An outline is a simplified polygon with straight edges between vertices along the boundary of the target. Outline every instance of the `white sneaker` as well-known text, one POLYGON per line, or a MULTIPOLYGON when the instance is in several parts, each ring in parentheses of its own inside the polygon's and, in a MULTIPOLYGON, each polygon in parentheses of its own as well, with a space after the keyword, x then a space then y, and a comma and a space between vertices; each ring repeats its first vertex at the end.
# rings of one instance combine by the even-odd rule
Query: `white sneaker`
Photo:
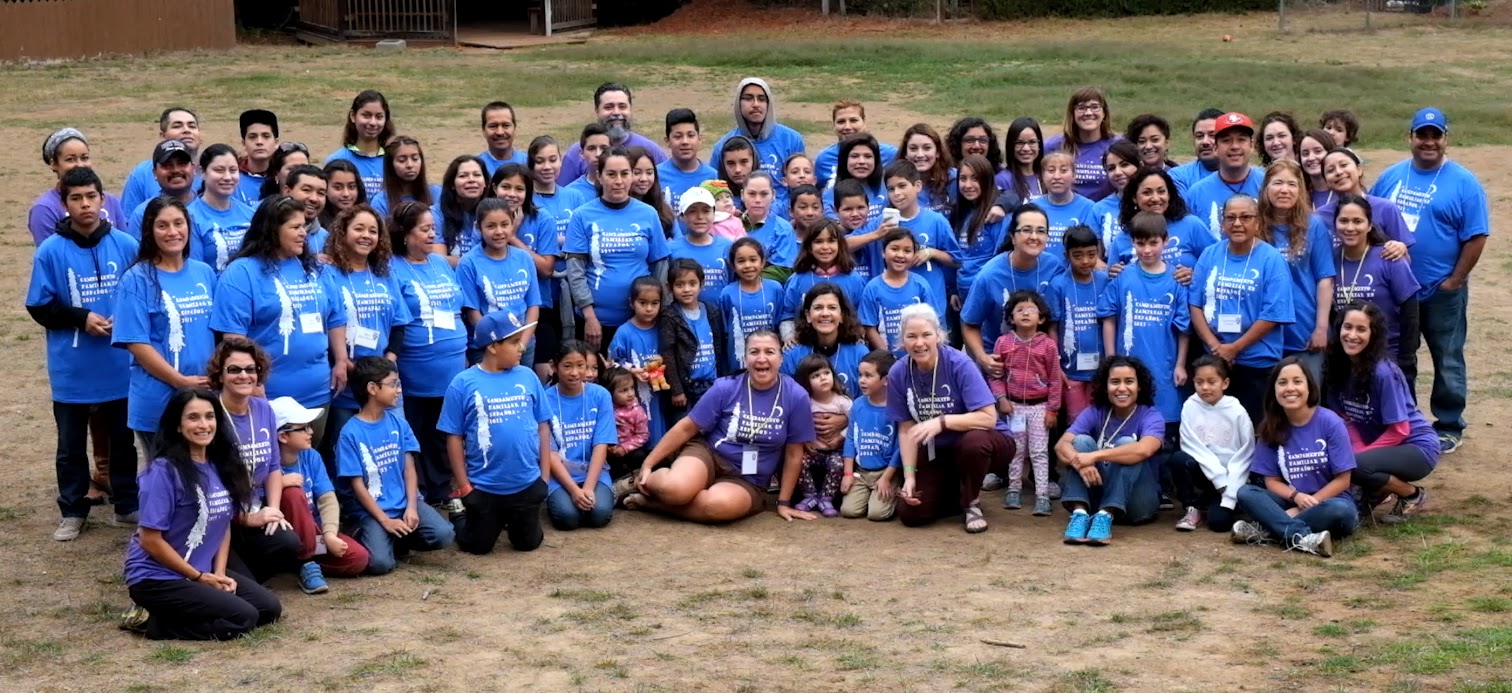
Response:
POLYGON ((1004 484, 1004 480, 999 476, 993 473, 988 473, 983 480, 981 490, 986 491, 994 491, 1003 488, 1004 484))
POLYGON ((1234 523, 1231 532, 1231 542, 1237 544, 1255 544, 1260 545, 1273 543, 1272 537, 1257 523, 1241 520, 1234 523))
POLYGON ((1330 532, 1324 531, 1304 535, 1299 535, 1293 538, 1292 545, 1288 549, 1301 551, 1322 557, 1329 557, 1333 556, 1333 550, 1330 532))
POLYGON ((1186 506, 1184 517, 1175 524, 1175 529, 1179 531, 1189 532, 1197 529, 1202 524, 1202 514, 1196 507, 1190 506, 1186 506))
POLYGON ((86 518, 80 518, 71 517, 67 518, 63 518, 54 533, 52 538, 56 541, 71 541, 78 538, 86 522, 86 518))

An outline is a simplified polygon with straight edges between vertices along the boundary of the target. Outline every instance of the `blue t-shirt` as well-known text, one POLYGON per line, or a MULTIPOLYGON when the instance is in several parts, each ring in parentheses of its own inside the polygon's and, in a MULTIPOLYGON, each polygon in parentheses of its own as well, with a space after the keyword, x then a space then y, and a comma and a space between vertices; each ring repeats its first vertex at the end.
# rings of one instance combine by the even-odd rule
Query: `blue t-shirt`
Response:
POLYGON ((346 146, 329 154, 325 159, 326 164, 339 160, 351 161, 358 170, 360 178, 365 188, 367 199, 374 200, 383 190, 383 169, 384 155, 381 148, 377 155, 368 155, 360 152, 352 146, 346 146))
POLYGON ((761 243, 770 265, 791 269, 797 258, 799 247, 792 224, 776 214, 770 214, 764 222, 749 229, 747 235, 761 243))
MULTIPOLYGON (((387 217, 390 211, 390 203, 388 199, 386 190, 380 190, 377 194, 370 197, 368 203, 379 214, 380 218, 387 217)), ((431 183, 428 187, 432 206, 439 205, 442 192, 440 185, 431 183)), ((415 201, 414 195, 404 194, 399 202, 411 202, 415 201)))
MULTIPOLYGON (((130 236, 102 225, 94 234, 106 233, 92 248, 81 247, 70 237, 55 235, 46 239, 34 252, 31 277, 26 298, 26 306, 44 306, 56 303, 76 309, 85 309, 106 318, 113 318, 116 314, 118 287, 124 273, 138 255, 138 243, 130 236)), ((82 326, 75 329, 47 329, 46 334, 47 368, 53 401, 72 404, 108 402, 128 397, 128 353, 111 347, 111 337, 90 335, 82 326)))
POLYGON ((745 369, 745 337, 759 329, 776 329, 778 324, 779 308, 783 301, 783 289, 774 279, 762 278, 760 289, 750 292, 743 290, 739 282, 728 283, 721 291, 718 306, 726 323, 729 346, 729 362, 734 368, 745 369))
MULTIPOLYGON (((1280 446, 1273 446, 1257 439, 1250 469, 1250 473, 1270 477, 1278 477, 1302 493, 1315 494, 1333 480, 1334 476, 1355 469, 1357 465, 1347 428, 1340 416, 1326 408, 1318 408, 1308 422, 1300 426, 1290 425, 1286 434, 1286 442, 1280 446)), ((1339 497, 1352 499, 1352 492, 1346 489, 1339 497)))
POLYGON ((1179 421, 1183 402, 1171 376, 1177 363, 1178 337, 1188 331, 1190 321, 1187 288, 1175 280, 1172 268, 1168 263, 1165 273, 1153 274, 1136 265, 1127 268, 1108 284, 1099 301, 1098 317, 1116 320, 1114 345, 1117 354, 1135 356, 1145 363, 1155 377, 1155 404, 1167 422, 1179 421))
POLYGON ((927 181, 920 191, 918 200, 921 208, 930 209, 950 217, 952 209, 955 205, 959 196, 957 185, 958 170, 954 168, 948 170, 946 186, 944 190, 938 193, 932 192, 927 181))
POLYGON ((255 209, 262 199, 261 189, 266 177, 266 172, 262 174, 251 173, 243 169, 240 173, 237 189, 234 195, 237 200, 255 209))
POLYGON ((1008 234, 1009 218, 1005 218, 994 223, 984 223, 973 242, 967 237, 973 217, 968 216, 963 224, 955 233, 957 252, 954 256, 960 266, 955 271, 955 290, 963 302, 969 296, 970 290, 983 266, 997 254, 1008 234))
POLYGON ((737 472, 749 483, 764 490, 771 478, 783 465, 786 445, 808 443, 815 441, 810 396, 790 377, 779 375, 777 384, 761 391, 751 386, 747 375, 736 375, 718 379, 690 410, 688 418, 695 423, 719 461, 737 472), (743 452, 747 447, 755 449, 757 457, 754 473, 743 471, 743 452))
POLYGON ((289 258, 270 265, 260 258, 235 259, 222 274, 216 288, 210 326, 216 332, 244 335, 264 348, 273 360, 266 384, 267 397, 291 396, 307 407, 324 407, 331 402, 329 346, 327 330, 346 325, 347 316, 341 305, 338 292, 324 277, 324 273, 306 273, 298 258, 289 258))
MULTIPOLYGON (((856 273, 866 280, 879 275, 885 270, 882 242, 879 238, 859 248, 851 249, 856 263, 856 273)), ((868 213, 866 222, 859 229, 849 232, 847 236, 862 234, 874 231, 881 226, 883 211, 888 207, 888 196, 884 186, 872 187, 863 183, 868 199, 868 213)), ((838 218, 834 198, 834 191, 832 187, 822 193, 822 201, 825 217, 838 218)))
POLYGON ((1264 368, 1274 365, 1282 356, 1285 326, 1294 320, 1293 291, 1276 290, 1289 284, 1290 274, 1286 259, 1271 244, 1255 241, 1250 253, 1240 257, 1229 253, 1227 242, 1210 245, 1197 262, 1188 294, 1188 304, 1202 309, 1206 320, 1219 341, 1226 344, 1237 341, 1258 319, 1279 324, 1235 358, 1239 365, 1264 368))
POLYGON ((342 428, 336 448, 338 475, 344 478, 360 478, 377 505, 389 518, 400 518, 408 507, 408 489, 405 477, 407 454, 419 454, 419 444, 410 426, 398 411, 386 410, 377 422, 368 422, 360 416, 352 417, 342 428))
POLYGON ((711 382, 718 377, 716 352, 717 346, 714 342, 713 330, 708 311, 700 308, 697 317, 689 317, 687 311, 683 310, 683 317, 688 323, 699 345, 690 372, 691 379, 695 381, 711 382))
POLYGON ((1096 365, 1102 354, 1102 330, 1097 314, 1098 301, 1107 287, 1109 280, 1106 271, 1094 271, 1090 282, 1083 283, 1076 280, 1069 270, 1052 279, 1050 295, 1045 297, 1051 308, 1052 320, 1059 324, 1059 349, 1062 369, 1067 378, 1081 382, 1090 382, 1096 370, 1096 365))
POLYGON ((716 303, 723 288, 729 282, 729 274, 727 270, 728 256, 732 241, 723 237, 709 236, 711 243, 702 246, 691 243, 686 236, 679 236, 671 241, 669 247, 669 257, 673 259, 687 258, 696 261, 704 270, 704 282, 698 300, 716 303))
POLYGON ((1237 194, 1243 194, 1259 200, 1265 170, 1252 166, 1243 184, 1231 185, 1222 179, 1221 175, 1215 174, 1205 177, 1187 189, 1183 195, 1189 212, 1207 222, 1211 234, 1217 238, 1226 238, 1221 221, 1224 206, 1229 198, 1237 194))
POLYGON ((485 150, 476 155, 485 165, 485 175, 491 179, 492 175, 500 168, 506 164, 513 163, 528 166, 526 150, 514 149, 509 157, 502 159, 496 158, 490 150, 485 150))
POLYGON ((1101 241, 1104 252, 1109 254, 1104 257, 1111 264, 1115 262, 1116 256, 1110 253, 1116 238, 1126 232, 1119 220, 1121 201, 1121 195, 1115 192, 1098 201, 1093 205, 1090 219, 1083 222, 1097 233, 1101 241))
POLYGON ((1407 227, 1418 240, 1411 254, 1412 269, 1421 286, 1419 299, 1428 299, 1452 272, 1464 244, 1475 237, 1490 234, 1488 203, 1484 189, 1474 174, 1458 163, 1449 160, 1435 171, 1419 171, 1410 159, 1392 166, 1382 173, 1371 190, 1371 194, 1392 200, 1400 210, 1407 227))
POLYGON ((1210 169, 1203 165, 1199 159, 1169 169, 1168 171, 1176 185, 1176 193, 1180 194, 1186 199, 1186 192, 1198 182, 1214 173, 1216 168, 1210 169))
POLYGON ((401 257, 391 259, 391 273, 398 284, 411 320, 404 330, 403 348, 399 351, 397 364, 406 395, 421 397, 442 397, 450 381, 466 367, 467 329, 461 317, 462 293, 453 270, 441 255, 432 253, 424 264, 413 264, 401 257))
POLYGON ((863 291, 857 307, 859 321, 863 326, 876 328, 885 339, 888 347, 895 355, 902 356, 903 350, 900 332, 902 309, 917 303, 927 303, 933 305, 936 301, 929 283, 910 271, 901 286, 894 286, 888 282, 885 276, 879 276, 870 280, 863 291))
MULTIPOLYGON (((953 260, 959 251, 954 235, 945 217, 937 212, 921 208, 918 215, 911 219, 901 220, 898 225, 911 231, 915 238, 918 251, 929 248, 950 254, 953 260)), ((914 274, 924 279, 930 286, 933 297, 932 305, 936 310, 937 314, 943 316, 947 314, 948 297, 952 295, 953 289, 948 280, 953 269, 932 260, 909 270, 914 274)))
MULTIPOLYGON (((652 357, 660 356, 659 329, 654 325, 648 328, 639 327, 632 320, 625 323, 616 331, 607 349, 608 359, 627 366, 643 370, 652 357)), ((652 391, 648 382, 636 381, 639 404, 649 417, 649 436, 648 443, 654 445, 666 431, 666 424, 662 415, 662 395, 652 391)))
POLYGON ((718 140, 712 148, 713 155, 711 161, 720 161, 724 144, 730 138, 737 135, 745 136, 752 140, 755 150, 755 165, 772 176, 775 199, 786 199, 787 191, 783 178, 782 165, 791 155, 805 153, 805 146, 802 135, 795 130, 780 123, 771 123, 766 126, 767 134, 761 139, 752 138, 743 126, 733 129, 718 140))
MULTIPOLYGON (((233 500, 211 464, 195 464, 199 479, 182 480, 172 466, 162 457, 152 461, 138 479, 140 508, 137 526, 160 531, 171 549, 199 572, 213 572, 215 557, 224 540, 236 511, 233 500)), ((133 532, 128 542, 124 564, 124 581, 129 586, 148 580, 185 581, 185 576, 159 563, 141 545, 139 533, 133 532)))
MULTIPOLYGON (((155 176, 155 166, 150 158, 138 163, 129 173, 120 196, 120 209, 128 213, 142 205, 147 201, 162 194, 162 190, 155 176)), ((201 174, 196 170, 192 182, 191 190, 199 190, 203 182, 201 174)), ((121 219, 122 226, 126 223, 126 219, 121 219)), ((111 220, 114 224, 118 220, 111 220)))
MULTIPOLYGON (((391 329, 409 324, 412 318, 395 275, 391 272, 386 276, 379 277, 369 269, 350 273, 343 272, 331 265, 324 265, 323 270, 324 280, 328 283, 345 316, 347 356, 352 359, 367 356, 384 356, 389 350, 389 341, 391 329)), ((339 392, 332 405, 344 409, 356 410, 360 407, 348 387, 339 392)))
POLYGON ((961 311, 961 323, 979 327, 985 352, 990 354, 997 339, 1002 333, 1004 306, 1012 293, 1018 290, 1036 290, 1043 296, 1049 295, 1052 280, 1065 270, 1064 261, 1046 252, 1037 256, 1034 267, 1027 269, 1013 267, 1010 259, 1013 253, 1003 253, 989 260, 984 266, 973 284, 973 289, 966 298, 961 311))
MULTIPOLYGON (((1174 222, 1168 222, 1167 231, 1168 235, 1166 247, 1162 252, 1162 258, 1167 264, 1189 267, 1195 266, 1197 259, 1206 248, 1216 242, 1216 238, 1203 221, 1190 214, 1174 222)), ((1137 263, 1132 238, 1126 233, 1120 231, 1110 247, 1108 261, 1132 266, 1137 263)))
MULTIPOLYGON (((859 397, 859 366, 863 358, 871 352, 870 347, 863 342, 837 344, 834 354, 827 357, 834 375, 845 388, 848 394, 853 397, 859 397)), ((793 346, 785 351, 780 370, 785 375, 796 377, 798 363, 817 350, 812 346, 800 343, 793 346)))
MULTIPOLYGON (((545 257, 561 257, 561 248, 557 231, 557 220, 548 212, 539 208, 536 214, 525 218, 517 232, 518 237, 536 254, 545 257)), ((536 278, 539 289, 542 308, 549 308, 555 305, 554 283, 551 277, 542 277, 537 269, 536 278)))
POLYGON ((459 373, 447 389, 437 427, 441 432, 464 437, 467 474, 472 485, 480 490, 497 495, 509 495, 523 490, 541 478, 541 447, 539 424, 549 422, 553 415, 551 404, 539 379, 530 368, 519 366, 495 373, 486 372, 478 365, 459 373))
MULTIPOLYGON (((569 396, 562 393, 558 384, 547 390, 554 416, 551 421, 554 448, 559 454, 573 481, 581 485, 586 480, 595 447, 618 444, 612 397, 606 389, 594 383, 586 383, 581 393, 576 396, 569 396)), ((603 464, 597 482, 607 487, 612 483, 608 465, 603 464)), ((548 480, 548 490, 553 493, 562 485, 553 475, 548 480)))
MULTIPOLYGON (((556 237, 557 259, 554 266, 554 271, 557 277, 566 277, 566 261, 563 256, 566 240, 566 232, 574 210, 585 201, 575 192, 568 192, 565 187, 558 187, 553 194, 545 194, 537 190, 533 193, 533 200, 539 210, 544 214, 550 214, 556 225, 556 237)), ((547 300, 544 295, 550 293, 551 305, 555 305, 561 292, 561 280, 543 281, 543 301, 547 300)))
POLYGON ((209 265, 217 272, 223 271, 240 249, 254 213, 254 208, 235 198, 230 199, 230 206, 225 211, 216 209, 202 197, 198 197, 187 206, 193 230, 193 242, 192 251, 195 257, 209 265))
MULTIPOLYGON (((1107 174, 1104 163, 1106 153, 1114 143, 1122 139, 1120 135, 1089 143, 1079 142, 1074 157, 1074 193, 1095 202, 1113 193, 1113 186, 1107 179, 1107 174)), ((1065 134, 1052 136, 1045 142, 1043 151, 1047 153, 1064 149, 1065 134)))
POLYGON ((1319 281, 1336 276, 1336 267, 1330 252, 1332 248, 1331 235, 1318 219, 1312 218, 1306 235, 1307 247, 1300 257, 1294 257, 1288 252, 1289 242, 1287 226, 1272 227, 1274 244, 1287 260, 1292 282, 1294 320, 1285 327, 1283 349, 1288 352, 1304 351, 1316 325, 1317 293, 1316 289, 1319 281))
POLYGON ((853 403, 849 416, 850 426, 846 433, 843 457, 854 458, 857 469, 870 472, 881 471, 889 467, 900 467, 901 461, 895 424, 887 418, 885 401, 882 405, 872 403, 868 397, 858 397, 853 403))
POLYGON ((1375 304, 1381 311, 1386 322, 1388 353, 1395 354, 1400 336, 1401 307, 1404 302, 1417 296, 1420 286, 1412 273, 1410 263, 1404 260, 1388 261, 1383 258, 1381 247, 1370 247, 1363 258, 1359 261, 1346 259, 1342 251, 1335 252, 1336 274, 1334 305, 1336 313, 1355 299, 1375 304))
MULTIPOLYGON (((832 188, 838 175, 840 162, 838 158, 840 143, 837 142, 826 147, 819 152, 813 162, 816 185, 821 191, 832 188)), ((876 170, 882 170, 897 158, 898 150, 896 146, 886 143, 878 142, 882 161, 874 162, 876 170)))
POLYGON ((507 246, 505 258, 499 259, 491 258, 481 246, 466 254, 457 265, 456 276, 462 292, 462 308, 478 311, 482 315, 502 311, 518 317, 523 325, 528 308, 541 306, 539 286, 533 260, 524 250, 507 246))
POLYGON ((827 282, 835 284, 853 305, 858 301, 865 287, 866 282, 855 274, 849 273, 820 278, 810 271, 791 275, 784 286, 784 298, 780 310, 779 321, 795 320, 802 307, 803 301, 807 293, 817 284, 827 282))
POLYGON ((599 197, 577 208, 569 223, 564 253, 587 255, 589 260, 585 269, 586 281, 593 298, 593 305, 597 319, 602 326, 617 327, 630 319, 630 287, 634 279, 649 274, 650 265, 668 257, 669 251, 657 212, 647 204, 631 199, 624 207, 617 209, 610 207, 599 197))
POLYGON ((1064 257, 1064 235, 1067 229, 1078 224, 1091 226, 1094 222, 1093 201, 1088 198, 1076 195, 1062 205, 1054 202, 1046 195, 1034 199, 1032 202, 1043 209, 1048 219, 1049 236, 1044 253, 1058 257, 1064 257))
MULTIPOLYGON (((119 285, 112 343, 124 349, 129 344, 147 344, 182 376, 201 376, 214 349, 214 336, 209 324, 216 279, 214 271, 205 263, 191 259, 177 272, 160 271, 147 262, 135 264, 127 270, 119 285)), ((131 358, 127 418, 128 426, 136 431, 157 432, 160 418, 174 388, 150 374, 136 359, 131 358)))
MULTIPOLYGON (((322 519, 319 512, 318 499, 326 493, 334 493, 335 489, 329 477, 324 463, 318 452, 313 449, 305 449, 299 453, 293 465, 282 465, 281 470, 284 475, 297 473, 303 477, 302 489, 307 507, 315 521, 317 526, 322 525, 322 519)), ((336 522, 339 517, 331 519, 336 522)))
POLYGON ((689 189, 700 186, 704 182, 719 178, 717 172, 710 164, 699 161, 693 172, 685 172, 678 168, 673 160, 669 159, 657 164, 658 179, 663 190, 663 198, 672 208, 677 209, 682 195, 689 189))

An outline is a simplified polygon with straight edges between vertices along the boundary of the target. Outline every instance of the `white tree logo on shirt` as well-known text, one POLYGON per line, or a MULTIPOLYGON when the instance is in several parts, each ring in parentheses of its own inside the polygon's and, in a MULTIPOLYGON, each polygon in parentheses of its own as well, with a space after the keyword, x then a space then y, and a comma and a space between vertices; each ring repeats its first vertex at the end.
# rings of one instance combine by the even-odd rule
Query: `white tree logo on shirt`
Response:
MULTIPOLYGON (((77 273, 71 268, 67 268, 67 277, 70 305, 76 308, 83 308, 82 296, 79 287, 77 273)), ((77 349, 80 331, 77 327, 74 332, 72 347, 77 349)))
POLYGON ((434 344, 434 308, 431 303, 428 293, 419 280, 412 280, 411 284, 415 291, 420 315, 427 329, 428 344, 434 344))
POLYGON ((368 446, 364 443, 358 443, 361 460, 365 473, 366 485, 371 497, 376 500, 382 497, 382 482, 378 467, 368 446))
POLYGON ((474 391, 474 405, 477 421, 477 444, 482 457, 482 469, 486 469, 488 465, 488 454, 491 449, 491 422, 486 408, 486 404, 481 392, 474 391))
POLYGON ((606 269, 603 259, 601 246, 602 240, 602 232, 597 223, 590 223, 590 260, 596 271, 596 275, 593 289, 599 289, 606 269))
POLYGON ((1132 353, 1134 342, 1134 325, 1135 321, 1134 314, 1134 300, 1131 292, 1127 292, 1125 300, 1125 326, 1123 334, 1123 344, 1126 355, 1132 353))
POLYGON ((196 493, 197 511, 196 520, 189 532, 186 541, 185 561, 189 560, 194 550, 202 545, 207 529, 209 513, 208 504, 203 488, 196 484, 196 493))
POLYGON ((294 331, 294 313, 291 299, 281 278, 274 278, 275 289, 280 303, 279 333, 283 338, 283 355, 289 355, 290 338, 294 331))
POLYGON ((1205 298, 1203 310, 1205 318, 1210 324, 1215 320, 1217 308, 1217 296, 1216 287, 1218 271, 1217 267, 1213 267, 1210 271, 1205 283, 1205 298))
POLYGON ((344 311, 348 325, 345 336, 349 357, 355 357, 355 351, 357 336, 357 331, 361 326, 359 313, 356 307, 353 295, 348 287, 343 287, 341 291, 344 311))
POLYGON ((168 323, 167 347, 172 355, 172 364, 175 370, 180 370, 180 353, 186 344, 181 315, 173 299, 167 291, 163 290, 160 295, 164 305, 166 318, 168 323))

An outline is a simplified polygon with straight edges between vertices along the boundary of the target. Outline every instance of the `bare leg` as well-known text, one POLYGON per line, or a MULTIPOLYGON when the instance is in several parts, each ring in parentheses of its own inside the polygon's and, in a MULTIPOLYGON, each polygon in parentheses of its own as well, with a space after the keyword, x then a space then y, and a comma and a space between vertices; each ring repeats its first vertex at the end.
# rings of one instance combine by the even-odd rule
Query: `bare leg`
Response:
POLYGON ((702 491, 708 488, 712 480, 707 466, 704 461, 692 456, 684 456, 676 459, 670 467, 658 469, 651 474, 645 483, 641 484, 640 491, 648 501, 652 501, 659 505, 670 507, 689 505, 702 491))
POLYGON ((650 510, 695 522, 710 524, 730 522, 741 519, 750 514, 752 500, 748 492, 739 485, 731 483, 715 483, 712 487, 699 491, 689 503, 677 506, 672 506, 648 497, 642 507, 650 510))

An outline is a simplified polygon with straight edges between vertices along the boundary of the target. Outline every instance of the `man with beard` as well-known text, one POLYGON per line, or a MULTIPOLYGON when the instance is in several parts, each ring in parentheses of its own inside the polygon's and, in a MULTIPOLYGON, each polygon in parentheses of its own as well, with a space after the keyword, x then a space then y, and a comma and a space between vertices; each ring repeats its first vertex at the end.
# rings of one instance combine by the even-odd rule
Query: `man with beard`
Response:
MULTIPOLYGON (((657 165, 666 160, 666 154, 656 142, 631 130, 633 95, 627 86, 616 83, 605 83, 598 87, 594 95, 595 114, 598 122, 604 126, 610 137, 610 148, 624 146, 638 146, 646 148, 657 165)), ((583 159, 580 145, 573 145, 566 153, 561 163, 561 170, 558 177, 557 185, 566 185, 582 176, 586 170, 586 163, 583 159)))
POLYGON ((1218 118, 1223 115, 1223 111, 1215 108, 1206 108, 1196 115, 1192 128, 1192 133, 1197 160, 1174 167, 1169 172, 1177 186, 1177 192, 1184 194, 1191 186, 1217 170, 1218 162, 1216 147, 1215 129, 1218 118))
POLYGON ((767 82, 758 78, 748 77, 741 80, 737 86, 734 107, 736 127, 720 139, 713 147, 713 161, 720 162, 725 141, 737 135, 750 139, 756 150, 756 165, 772 177, 776 200, 787 200, 787 194, 782 167, 790 155, 805 153, 804 139, 796 130, 777 122, 776 105, 767 82))
MULTIPOLYGON (((152 159, 153 167, 152 171, 162 195, 173 198, 187 205, 195 199, 194 189, 195 169, 189 148, 179 140, 166 139, 159 142, 154 149, 152 159)), ((128 216, 128 222, 120 229, 140 241, 142 231, 140 225, 150 198, 139 203, 128 216)))

